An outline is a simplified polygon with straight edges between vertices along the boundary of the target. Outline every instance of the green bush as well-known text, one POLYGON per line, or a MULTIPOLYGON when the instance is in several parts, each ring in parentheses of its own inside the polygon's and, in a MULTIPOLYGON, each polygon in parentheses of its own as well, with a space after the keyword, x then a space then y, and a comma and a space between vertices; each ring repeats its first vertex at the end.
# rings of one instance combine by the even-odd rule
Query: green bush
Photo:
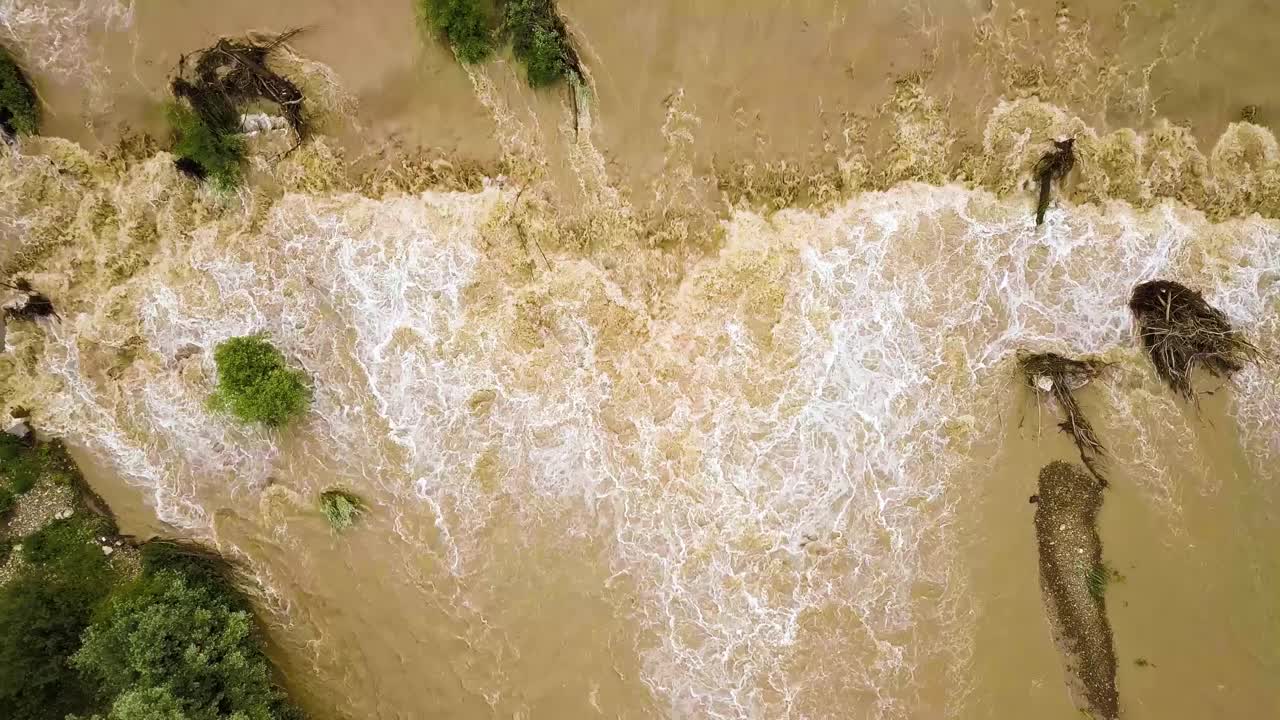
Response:
POLYGON ((576 67, 577 61, 564 24, 557 12, 553 0, 507 0, 505 8, 505 25, 512 38, 514 56, 525 65, 528 83, 535 88, 553 84, 563 79, 576 67))
POLYGON ((20 439, 6 433, 0 433, 0 472, 8 486, 16 494, 21 494, 35 485, 43 469, 43 457, 39 449, 30 447, 20 439))
POLYGON ((93 693, 70 664, 70 659, 79 647, 81 634, 90 623, 98 593, 88 592, 85 585, 38 570, 32 570, 21 574, 0 588, 0 705, 7 720, 62 720, 67 714, 85 711, 90 708, 93 693))
POLYGON ((36 134, 39 122, 39 103, 31 86, 13 56, 4 48, 0 46, 0 126, 5 127, 7 131, 19 134, 36 134))
POLYGON ((74 518, 54 522, 24 539, 21 549, 26 562, 18 576, 0 588, 0 708, 9 708, 10 714, 4 717, 19 720, 61 720, 65 715, 90 709, 93 697, 91 686, 85 684, 69 663, 80 645, 80 636, 89 625, 94 612, 109 594, 114 578, 104 555, 92 538, 101 525, 94 521, 74 518))
POLYGON ((261 649, 250 613, 227 603, 223 594, 169 569, 141 577, 116 594, 86 635, 72 662, 87 678, 92 678, 112 701, 112 718, 134 720, 178 717, 184 720, 277 720, 299 716, 272 680, 271 667, 261 649), (146 715, 147 701, 154 701, 157 714, 146 715))
POLYGON ((219 189, 230 190, 239 185, 242 178, 242 166, 245 155, 245 146, 243 138, 238 132, 238 128, 229 122, 215 124, 185 104, 177 101, 167 104, 166 113, 173 137, 173 152, 183 167, 206 179, 219 189))
POLYGON ((218 388, 210 400, 212 408, 226 411, 245 422, 260 422, 270 427, 279 427, 304 413, 311 397, 303 372, 287 367, 283 354, 260 335, 233 338, 220 344, 215 348, 215 361, 218 372, 218 388))
POLYGON ((319 502, 321 511, 334 529, 340 532, 354 525, 358 515, 364 512, 365 508, 363 501, 357 495, 338 489, 332 489, 321 493, 319 502))
POLYGON ((0 486, 0 517, 4 516, 16 506, 16 496, 9 487, 0 486))
POLYGON ((418 0, 420 20, 432 31, 442 38, 454 51, 460 60, 466 63, 479 63, 488 58, 495 49, 495 37, 496 13, 488 0, 418 0))

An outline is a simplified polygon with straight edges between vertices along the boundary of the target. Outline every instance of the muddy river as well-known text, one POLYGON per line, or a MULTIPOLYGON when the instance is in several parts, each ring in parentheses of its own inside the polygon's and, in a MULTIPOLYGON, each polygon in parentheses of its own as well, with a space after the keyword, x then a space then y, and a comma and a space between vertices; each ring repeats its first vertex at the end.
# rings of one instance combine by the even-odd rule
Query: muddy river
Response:
POLYGON ((1042 597, 1032 496, 1044 465, 1079 458, 1053 403, 1029 390, 1016 370, 1018 350, 1098 357, 1112 364, 1076 395, 1106 448, 1109 481, 1098 520, 1121 717, 1137 720, 1280 717, 1280 375, 1280 173, 1277 8, 1261 3, 801 0, 560 0, 586 69, 586 85, 530 91, 509 54, 467 69, 417 27, 411 1, 0 0, 0 40, 19 53, 45 101, 45 135, 0 150, 0 238, 6 259, 57 303, 62 321, 10 327, 0 365, 0 410, 24 406, 47 434, 67 438, 128 534, 193 537, 237 558, 251 576, 273 652, 289 689, 314 719, 519 718, 1080 718, 1042 597), (320 131, 293 153, 282 138, 254 138, 248 185, 232 195, 201 188, 173 168, 160 107, 179 58, 229 35, 305 28, 274 62, 305 91, 320 131), (1135 284, 1160 277, 1195 287, 1268 357, 1229 379, 1197 377, 1198 402, 1186 403, 1160 382, 1135 338, 1127 301, 1135 284), (207 408, 219 341, 263 331, 312 379, 315 398, 307 419, 282 433, 240 426, 207 408), (1076 137, 1077 164, 1037 228, 1030 172, 1052 138, 1076 137), (337 485, 362 495, 371 509, 350 532, 334 534, 316 509, 316 494, 337 485))

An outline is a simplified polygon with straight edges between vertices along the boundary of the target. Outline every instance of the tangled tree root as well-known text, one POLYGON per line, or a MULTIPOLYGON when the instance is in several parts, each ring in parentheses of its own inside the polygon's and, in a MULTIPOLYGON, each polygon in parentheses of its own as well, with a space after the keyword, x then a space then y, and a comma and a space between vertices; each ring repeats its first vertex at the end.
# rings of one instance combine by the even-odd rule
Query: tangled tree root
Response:
POLYGON ((268 55, 301 31, 296 29, 284 33, 267 42, 235 41, 223 38, 211 47, 180 59, 177 77, 170 84, 175 97, 186 99, 201 117, 212 123, 224 122, 228 113, 236 114, 238 108, 247 103, 262 101, 274 103, 295 133, 300 143, 310 132, 303 108, 303 94, 293 82, 267 67, 268 55))
POLYGON ((1018 366, 1028 386, 1038 392, 1053 396, 1065 415, 1059 426, 1062 431, 1071 435, 1079 451, 1082 462, 1104 488, 1109 484, 1101 471, 1106 451, 1096 433, 1082 411, 1073 393, 1099 376, 1109 365, 1099 360, 1076 360, 1053 353, 1032 354, 1024 351, 1018 354, 1018 366))
POLYGON ((1208 304, 1200 293, 1173 281, 1157 280, 1140 284, 1134 289, 1129 305, 1139 329, 1139 334, 1158 375, 1174 390, 1190 401, 1195 397, 1192 380, 1195 367, 1201 367, 1216 377, 1228 379, 1247 364, 1258 359, 1260 351, 1233 329, 1224 313, 1208 304))

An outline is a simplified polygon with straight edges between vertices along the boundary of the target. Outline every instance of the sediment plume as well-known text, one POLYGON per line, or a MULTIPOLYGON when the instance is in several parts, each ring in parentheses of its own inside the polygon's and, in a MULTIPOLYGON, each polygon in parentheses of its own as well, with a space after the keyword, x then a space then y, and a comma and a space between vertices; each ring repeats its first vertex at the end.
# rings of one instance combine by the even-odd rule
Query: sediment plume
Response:
POLYGON ((1113 720, 1119 716, 1119 702, 1115 679, 1117 662, 1105 604, 1105 583, 1095 582, 1094 578, 1105 572, 1101 544, 1096 528, 1097 516, 1102 504, 1102 485, 1081 467, 1058 460, 1041 469, 1034 524, 1038 543, 1041 590, 1054 641, 1062 654, 1067 674, 1067 682, 1076 706, 1097 720, 1113 720))
POLYGON ((1023 351, 1018 355, 1018 365, 1027 385, 1035 391, 1049 395, 1057 402, 1065 416, 1059 425, 1061 430, 1071 435, 1079 451, 1082 463, 1104 488, 1109 484, 1101 470, 1106 452, 1102 443, 1080 407, 1073 393, 1101 375, 1109 364, 1098 360, 1076 360, 1054 353, 1030 353, 1023 351))
POLYGON ((1158 375, 1174 390, 1188 400, 1195 399, 1192 377, 1198 366, 1216 377, 1227 379, 1260 356, 1258 349, 1233 328, 1223 312, 1207 303, 1201 293, 1173 281, 1155 280, 1136 285, 1130 300, 1129 307, 1138 326, 1139 335, 1158 375))

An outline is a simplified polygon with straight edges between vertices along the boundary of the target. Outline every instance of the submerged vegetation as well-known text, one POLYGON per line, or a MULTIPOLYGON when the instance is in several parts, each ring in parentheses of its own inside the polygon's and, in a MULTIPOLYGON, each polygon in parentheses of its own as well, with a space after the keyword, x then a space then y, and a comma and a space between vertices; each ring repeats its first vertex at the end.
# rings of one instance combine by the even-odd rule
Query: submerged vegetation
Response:
POLYGON ((331 489, 321 493, 319 500, 320 510, 334 530, 341 532, 354 525, 358 515, 362 514, 365 510, 365 506, 362 500, 356 495, 340 489, 331 489))
POLYGON ((225 190, 233 189, 240 184, 242 173, 241 169, 245 156, 245 145, 243 139, 238 133, 238 125, 215 125, 187 105, 180 102, 172 102, 166 108, 166 114, 173 137, 173 152, 177 159, 177 165, 180 170, 196 178, 209 180, 215 187, 225 190))
POLYGON ((36 134, 40 118, 38 99, 29 81, 14 57, 6 48, 0 45, 0 130, 4 136, 36 134))
POLYGON ((1074 392, 1100 376, 1109 365, 1099 360, 1076 360, 1054 353, 1031 354, 1023 352, 1018 355, 1018 366, 1027 385, 1034 390, 1052 396, 1065 416, 1059 425, 1061 430, 1071 435, 1079 451, 1082 462, 1104 487, 1108 484, 1101 470, 1106 452, 1102 443, 1074 397, 1074 392))
POLYGON ((424 26, 447 43, 463 63, 480 63, 492 55, 509 38, 516 59, 524 65, 528 83, 535 88, 550 86, 570 76, 581 76, 580 60, 567 28, 552 0, 419 0, 419 17, 424 26))
POLYGON ((556 10, 553 0, 506 0, 504 11, 504 27, 511 37, 513 53, 517 60, 524 64, 528 83, 535 88, 549 86, 566 78, 571 74, 581 76, 581 70, 578 55, 571 42, 567 28, 563 20, 556 10))
POLYGON ((281 352, 262 336, 254 335, 233 338, 217 345, 214 355, 218 373, 218 386, 210 400, 211 408, 228 412, 246 423, 261 423, 270 427, 279 427, 304 414, 311 398, 305 375, 302 371, 288 367, 281 352))
MULTIPOLYGON (((247 603, 221 569, 221 560, 212 553, 191 552, 168 542, 149 543, 138 551, 123 543, 110 519, 93 514, 81 494, 73 503, 75 508, 22 537, 3 537, 11 570, 0 583, 0 705, 7 720, 63 720, 69 716, 99 720, 291 720, 301 717, 275 681, 247 603)), ((40 443, 27 451, 41 461, 38 483, 62 483, 68 471, 60 445, 40 443)))
POLYGON ((424 25, 448 44, 463 63, 483 63, 496 49, 496 10, 490 3, 479 0, 419 0, 419 19, 424 25))
POLYGON ((1216 377, 1228 378, 1259 357, 1259 350, 1232 327, 1224 313, 1208 304, 1200 293, 1173 281, 1157 280, 1140 284, 1134 289, 1129 305, 1139 329, 1139 335, 1157 373, 1170 387, 1188 400, 1194 399, 1193 373, 1198 366, 1216 377))

